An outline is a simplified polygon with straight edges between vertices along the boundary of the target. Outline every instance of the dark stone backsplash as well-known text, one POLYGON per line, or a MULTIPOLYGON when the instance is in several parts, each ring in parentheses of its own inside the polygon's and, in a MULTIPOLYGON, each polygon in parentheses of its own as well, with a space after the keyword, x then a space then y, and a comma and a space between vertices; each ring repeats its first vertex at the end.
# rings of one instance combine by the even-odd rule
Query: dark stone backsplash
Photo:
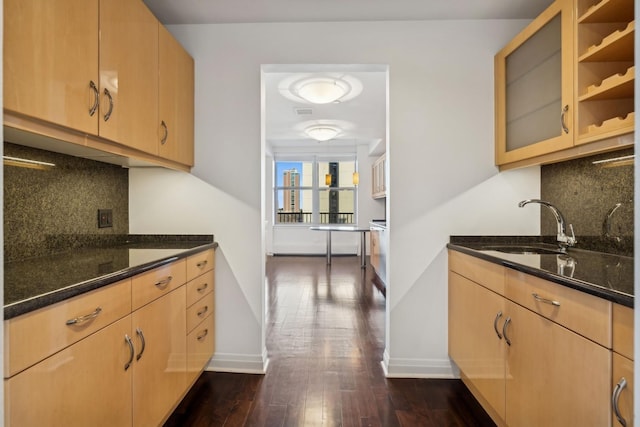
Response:
MULTIPOLYGON (((595 161, 633 155, 634 148, 548 165, 541 166, 541 199, 551 202, 562 212, 568 224, 573 224, 578 243, 575 247, 629 256, 633 256, 634 216, 634 167, 632 161, 594 164, 595 161), (619 202, 620 206, 610 213, 619 202), (609 217, 608 224, 604 221, 609 217)), ((541 207, 541 231, 544 236, 555 236, 557 227, 552 214, 548 209, 541 207)))
POLYGON ((54 167, 43 170, 4 165, 4 262, 52 254, 70 249, 118 242, 129 233, 128 208, 128 171, 123 167, 4 142, 4 155, 53 163, 54 167), (111 209, 113 214, 113 228, 97 228, 97 209, 111 209))

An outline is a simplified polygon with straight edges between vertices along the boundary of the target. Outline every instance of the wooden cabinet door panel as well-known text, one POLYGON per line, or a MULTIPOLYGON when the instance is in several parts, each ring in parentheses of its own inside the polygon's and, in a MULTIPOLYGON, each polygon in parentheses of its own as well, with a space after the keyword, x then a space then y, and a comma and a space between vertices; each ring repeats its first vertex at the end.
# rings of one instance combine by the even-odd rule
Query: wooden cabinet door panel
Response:
POLYGON ((189 166, 193 166, 194 112, 194 62, 191 57, 174 38, 165 27, 159 26, 159 118, 160 134, 159 155, 163 157, 189 166))
POLYGON ((449 354, 464 375, 482 395, 500 418, 504 419, 505 407, 505 376, 504 341, 499 337, 494 329, 494 322, 500 332, 505 318, 499 314, 504 312, 504 298, 473 282, 451 271, 449 277, 449 354))
POLYGON ((556 0, 498 53, 495 58, 496 100, 496 164, 501 165, 572 147, 574 137, 573 68, 573 0, 556 0))
POLYGON ((131 426, 131 390, 132 372, 124 368, 131 355, 124 336, 130 333, 131 319, 127 316, 41 362, 27 370, 5 381, 5 422, 7 426, 106 426, 131 426))
MULTIPOLYGON (((634 395, 634 366, 633 361, 614 352, 613 354, 612 385, 612 390, 615 390, 619 383, 621 386, 623 377, 625 385, 623 389, 619 392, 619 396, 616 403, 619 410, 619 414, 626 423, 626 427, 632 427, 634 423, 633 397, 634 395)), ((613 421, 612 426, 620 426, 622 425, 615 415, 614 411, 613 421)))
POLYGON ((90 115, 89 110, 96 98, 90 87, 90 81, 98 86, 98 0, 4 0, 3 91, 4 109, 9 110, 92 134, 98 134, 97 114, 90 115))
POLYGON ((148 426, 159 425, 169 416, 170 412, 181 397, 186 387, 186 287, 182 286, 136 311, 132 315, 132 328, 135 334, 136 352, 136 360, 134 364, 133 391, 133 426, 148 426), (142 348, 142 337, 144 337, 144 352, 142 348))
POLYGON ((512 302, 507 302, 506 310, 511 319, 506 331, 511 343, 507 350, 506 391, 506 420, 508 425, 519 426, 604 426, 609 425, 611 419, 610 398, 610 379, 611 351, 559 325, 512 302))
POLYGON ((158 155, 158 27, 159 23, 141 0, 100 0, 100 92, 101 96, 99 126, 99 136, 154 155, 158 155), (105 90, 109 91, 111 102, 105 90), (104 118, 110 112, 108 120, 104 118))

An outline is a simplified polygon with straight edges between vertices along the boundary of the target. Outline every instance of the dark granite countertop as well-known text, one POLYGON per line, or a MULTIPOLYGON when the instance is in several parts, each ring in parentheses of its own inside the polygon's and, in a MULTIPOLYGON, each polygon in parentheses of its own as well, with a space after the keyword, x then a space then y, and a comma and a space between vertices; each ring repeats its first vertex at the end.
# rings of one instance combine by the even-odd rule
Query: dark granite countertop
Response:
POLYGON ((80 248, 52 255, 4 263, 4 320, 8 319, 64 300, 101 287, 133 276, 204 250, 218 247, 211 236, 187 236, 171 238, 167 236, 145 236, 145 238, 135 238, 101 247, 87 248, 80 248))
POLYGON ((488 247, 498 245, 532 244, 541 247, 554 248, 558 246, 545 244, 537 237, 510 237, 451 236, 448 248, 461 252, 572 288, 630 307, 634 307, 634 282, 633 257, 619 255, 588 250, 569 248, 566 255, 550 254, 516 254, 487 249, 488 247))

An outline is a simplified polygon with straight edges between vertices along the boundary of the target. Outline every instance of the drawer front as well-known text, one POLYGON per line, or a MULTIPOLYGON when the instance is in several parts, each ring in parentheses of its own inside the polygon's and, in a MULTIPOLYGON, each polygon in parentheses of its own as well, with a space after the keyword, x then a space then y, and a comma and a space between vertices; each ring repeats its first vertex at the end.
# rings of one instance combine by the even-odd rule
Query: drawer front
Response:
POLYGON ((191 280, 208 271, 214 269, 215 265, 214 249, 210 249, 191 256, 187 258, 187 280, 191 280))
POLYGON ((466 278, 484 286, 489 289, 501 295, 504 295, 504 276, 505 268, 500 265, 491 263, 478 258, 455 251, 449 249, 449 270, 453 271, 466 278))
POLYGON ((29 313, 5 321, 5 365, 4 374, 7 378, 38 362, 123 317, 131 313, 131 280, 125 280, 29 313))
POLYGON ((513 270, 508 270, 506 274, 506 297, 519 304, 607 348, 611 348, 612 340, 611 327, 612 306, 611 302, 543 279, 513 270))
POLYGON ((193 382, 206 365, 212 356, 215 350, 215 317, 212 313, 195 329, 187 335, 187 375, 189 382, 193 382))
POLYGON ((183 259, 136 276, 132 278, 132 309, 135 310, 148 303, 164 295, 182 285, 186 282, 186 264, 184 259, 183 259))
POLYGON ((634 360, 633 354, 634 340, 634 313, 633 309, 628 307, 617 304, 613 304, 613 350, 629 359, 634 360))
POLYGON ((187 307, 191 306, 194 303, 205 295, 213 291, 215 283, 214 280, 214 271, 212 270, 192 280, 187 283, 187 307))
POLYGON ((200 322, 201 322, 212 313, 214 312, 215 304, 215 292, 210 292, 205 296, 187 309, 187 331, 189 332, 196 328, 200 322))

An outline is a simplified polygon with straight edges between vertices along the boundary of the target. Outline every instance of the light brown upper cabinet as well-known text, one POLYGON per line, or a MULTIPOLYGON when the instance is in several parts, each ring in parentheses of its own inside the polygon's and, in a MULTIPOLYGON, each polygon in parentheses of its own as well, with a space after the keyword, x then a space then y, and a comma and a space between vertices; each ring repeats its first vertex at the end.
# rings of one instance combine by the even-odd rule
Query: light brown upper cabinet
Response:
POLYGON ((163 26, 159 26, 159 115, 160 137, 159 154, 163 157, 193 167, 194 157, 193 145, 194 135, 194 62, 192 58, 163 26))
POLYGON ((3 87, 3 109, 92 134, 98 134, 98 93, 99 77, 98 64, 99 4, 97 0, 4 0, 3 87))
POLYGON ((496 163, 502 169, 556 162, 626 147, 633 144, 634 119, 634 4, 632 0, 557 0, 500 51, 495 58, 496 123, 496 163))
POLYGON ((496 124, 496 163, 500 165, 571 147, 573 143, 573 73, 572 0, 557 0, 521 32, 495 56, 496 124))
POLYGON ((386 196, 386 153, 384 153, 376 160, 372 166, 372 198, 376 199, 385 198, 386 196))
POLYGON ((577 13, 577 96, 578 104, 577 145, 634 131, 634 37, 635 29, 633 0, 578 0, 577 13))
POLYGON ((151 154, 158 154, 157 124, 158 104, 158 21, 142 1, 122 0, 100 0, 100 99, 99 136, 151 154))
POLYGON ((193 60, 158 21, 141 0, 4 0, 4 125, 12 128, 100 150, 126 159, 133 159, 187 171, 193 165, 194 67, 193 60))

